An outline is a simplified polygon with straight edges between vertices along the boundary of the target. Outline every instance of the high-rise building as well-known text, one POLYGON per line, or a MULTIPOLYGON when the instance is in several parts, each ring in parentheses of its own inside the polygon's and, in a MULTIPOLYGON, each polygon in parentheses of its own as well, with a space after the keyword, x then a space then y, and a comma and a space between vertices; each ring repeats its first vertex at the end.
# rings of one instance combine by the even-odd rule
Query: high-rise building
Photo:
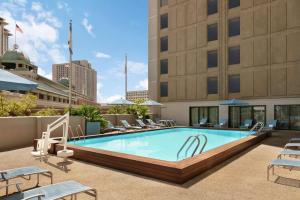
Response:
POLYGON ((164 105, 161 112, 162 118, 173 119, 183 125, 192 125, 198 123, 203 118, 207 118, 210 123, 217 124, 220 119, 226 119, 230 127, 237 127, 247 119, 253 119, 264 122, 274 119, 278 120, 278 127, 282 129, 300 129, 300 4, 300 0, 149 0, 149 98, 161 101, 164 105), (238 99, 243 101, 231 101, 232 105, 225 105, 232 99, 238 99))
MULTIPOLYGON (((77 61, 73 61, 72 64, 72 85, 73 89, 79 93, 88 97, 92 101, 96 102, 97 100, 97 72, 93 69, 92 68, 90 63, 86 60, 79 60, 77 61)), ((69 74, 69 63, 63 63, 61 64, 53 64, 52 67, 52 77, 53 81, 63 83, 68 80, 69 74)))
POLYGON ((138 91, 128 91, 126 96, 127 100, 133 101, 138 99, 147 100, 148 100, 148 90, 140 90, 138 91))
POLYGON ((0 16, 0 56, 2 56, 8 49, 8 39, 10 35, 11 37, 11 35, 8 30, 4 28, 8 23, 2 18, 0 16))

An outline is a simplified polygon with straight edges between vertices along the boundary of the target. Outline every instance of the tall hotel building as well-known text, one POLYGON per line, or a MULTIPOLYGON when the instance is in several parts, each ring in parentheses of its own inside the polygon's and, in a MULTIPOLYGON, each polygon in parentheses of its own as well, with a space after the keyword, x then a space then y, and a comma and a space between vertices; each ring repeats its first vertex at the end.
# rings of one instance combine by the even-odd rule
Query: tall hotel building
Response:
MULTIPOLYGON (((93 69, 92 68, 90 63, 86 60, 79 60, 77 61, 73 61, 72 64, 72 86, 74 90, 80 94, 87 96, 92 102, 96 102, 97 100, 97 72, 93 69)), ((52 77, 53 81, 62 83, 63 79, 67 80, 69 76, 69 63, 64 63, 60 64, 53 64, 52 69, 52 77)))
POLYGON ((278 120, 278 129, 300 129, 300 0, 149 0, 149 95, 151 99, 156 99, 164 104, 161 110, 162 118, 173 119, 182 125, 194 125, 201 119, 207 117, 210 123, 215 124, 222 119, 228 120, 228 127, 238 127, 245 119, 253 119, 264 122, 274 119, 278 120), (247 105, 223 105, 231 99, 237 99, 247 105))

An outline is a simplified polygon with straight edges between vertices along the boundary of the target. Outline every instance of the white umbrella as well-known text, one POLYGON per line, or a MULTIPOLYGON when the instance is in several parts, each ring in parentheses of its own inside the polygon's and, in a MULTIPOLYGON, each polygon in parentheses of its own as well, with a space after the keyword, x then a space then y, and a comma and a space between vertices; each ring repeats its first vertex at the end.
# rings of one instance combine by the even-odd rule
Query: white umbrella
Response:
POLYGON ((134 105, 136 104, 132 102, 122 98, 117 100, 116 100, 108 104, 111 105, 125 105, 123 106, 128 105, 134 105))
POLYGON ((150 99, 141 104, 139 105, 148 106, 160 106, 164 105, 160 103, 150 99))

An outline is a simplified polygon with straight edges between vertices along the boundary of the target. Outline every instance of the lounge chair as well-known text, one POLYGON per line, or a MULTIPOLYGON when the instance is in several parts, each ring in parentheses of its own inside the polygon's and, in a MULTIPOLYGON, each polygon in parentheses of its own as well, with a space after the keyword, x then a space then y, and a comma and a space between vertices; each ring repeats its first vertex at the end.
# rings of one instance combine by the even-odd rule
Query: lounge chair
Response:
POLYGON ((161 120, 158 122, 166 126, 167 127, 172 127, 172 125, 170 121, 168 120, 161 120))
POLYGON ((295 168, 300 168, 300 161, 298 160, 292 160, 278 159, 274 159, 276 160, 272 160, 270 164, 268 165, 267 170, 267 180, 269 180, 269 172, 271 168, 272 170, 272 175, 274 175, 274 168, 275 166, 280 167, 289 168, 287 169, 291 170, 295 168))
POLYGON ((278 158, 281 158, 283 156, 292 156, 299 157, 300 155, 300 150, 295 150, 285 149, 280 152, 279 153, 278 158))
POLYGON ((277 120, 270 120, 263 129, 265 131, 272 130, 276 129, 277 125, 277 120))
POLYGON ((208 122, 208 118, 204 117, 206 118, 201 118, 203 119, 199 120, 199 124, 198 124, 200 127, 207 126, 208 122))
POLYGON ((220 119, 220 120, 219 124, 214 126, 214 127, 218 128, 222 128, 227 126, 227 120, 225 119, 220 119))
POLYGON ((97 191, 94 189, 79 183, 75 181, 65 181, 67 182, 63 182, 45 186, 25 191, 23 191, 19 188, 20 183, 8 185, 11 186, 16 186, 18 190, 18 192, 9 196, 2 198, 5 200, 27 200, 31 199, 44 200, 50 200, 63 199, 70 196, 71 197, 77 199, 77 194, 82 193, 84 193, 97 199, 97 191))
POLYGON ((284 147, 284 149, 291 148, 291 147, 294 148, 300 148, 300 143, 287 143, 284 147))
POLYGON ((120 120, 120 121, 126 130, 127 129, 141 129, 141 127, 136 126, 132 126, 125 120, 120 120))
POLYGON ((146 119, 147 122, 152 126, 161 127, 165 127, 165 125, 161 123, 156 123, 151 119, 146 119))
POLYGON ((140 119, 136 119, 137 122, 140 127, 145 128, 157 128, 157 126, 147 125, 140 119))
POLYGON ((239 126, 241 127, 239 128, 248 129, 252 127, 252 122, 254 121, 250 119, 246 119, 243 124, 244 125, 239 126))
POLYGON ((300 138, 291 138, 289 141, 289 143, 300 143, 300 138))
POLYGON ((176 122, 173 120, 168 120, 172 127, 173 127, 177 126, 176 122))
POLYGON ((104 130, 110 130, 124 132, 127 130, 124 128, 115 127, 109 120, 108 123, 108 124, 106 129, 104 130))
MULTIPOLYGON (((0 182, 6 182, 6 186, 7 185, 9 185, 9 181, 16 178, 22 178, 26 180, 30 180, 32 175, 37 175, 37 181, 36 186, 40 185, 39 184, 39 176, 42 175, 50 178, 51 180, 51 185, 53 182, 53 177, 52 173, 48 170, 42 169, 38 167, 34 166, 27 166, 29 167, 24 167, 20 168, 10 169, 2 171, 0 171, 0 182)), ((6 196, 8 193, 8 186, 6 188, 6 196)))

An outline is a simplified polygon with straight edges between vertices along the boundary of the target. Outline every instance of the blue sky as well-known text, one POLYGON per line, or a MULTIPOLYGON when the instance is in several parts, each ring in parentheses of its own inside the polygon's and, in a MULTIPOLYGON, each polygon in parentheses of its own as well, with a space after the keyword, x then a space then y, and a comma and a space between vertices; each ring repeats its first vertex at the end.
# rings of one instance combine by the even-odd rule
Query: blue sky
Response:
MULTIPOLYGON (((93 67, 98 73, 98 101, 104 102, 108 102, 124 96, 124 57, 126 52, 128 56, 128 89, 132 90, 147 89, 148 85, 147 76, 147 42, 148 36, 147 23, 147 0, 39 0, 1 0, 0 5, 0 16, 6 19, 10 24, 7 28, 14 34, 14 21, 20 26, 24 33, 17 33, 17 42, 22 50, 39 68, 39 73, 51 79, 52 63, 66 62, 68 57, 67 41, 68 35, 68 27, 69 19, 73 19, 73 59, 85 59, 90 61, 93 67)), ((10 38, 10 46, 13 46, 14 38, 10 38)))

